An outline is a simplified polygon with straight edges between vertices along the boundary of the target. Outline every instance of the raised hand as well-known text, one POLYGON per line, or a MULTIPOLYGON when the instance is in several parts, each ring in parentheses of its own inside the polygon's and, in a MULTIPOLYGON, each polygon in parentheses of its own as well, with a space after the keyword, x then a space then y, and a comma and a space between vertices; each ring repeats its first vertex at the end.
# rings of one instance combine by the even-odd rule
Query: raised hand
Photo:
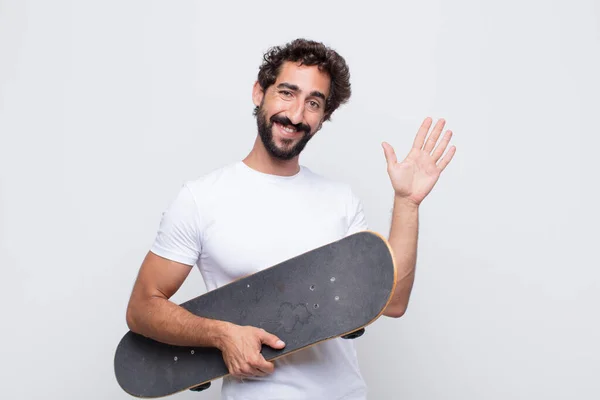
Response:
POLYGON ((402 162, 398 162, 394 149, 386 142, 382 143, 387 163, 387 169, 395 195, 412 204, 418 206, 431 191, 438 180, 442 172, 451 161, 456 151, 456 147, 452 145, 444 156, 444 153, 452 136, 452 131, 447 130, 439 143, 437 143, 445 124, 445 119, 439 119, 428 138, 426 138, 433 120, 428 116, 423 122, 414 140, 413 145, 408 155, 402 162))

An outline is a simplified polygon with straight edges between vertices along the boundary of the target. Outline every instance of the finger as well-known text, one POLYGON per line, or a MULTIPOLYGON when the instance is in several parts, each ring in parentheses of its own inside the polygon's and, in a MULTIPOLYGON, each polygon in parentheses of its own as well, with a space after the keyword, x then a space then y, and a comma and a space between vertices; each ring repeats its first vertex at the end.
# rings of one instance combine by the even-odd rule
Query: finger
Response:
POLYGON ((261 331, 260 338, 261 342, 268 345, 273 348, 278 349, 285 347, 285 343, 282 341, 276 336, 267 332, 263 329, 261 331))
POLYGON ((252 376, 255 377, 264 377, 269 375, 271 373, 260 368, 255 368, 253 369, 252 370, 252 376))
POLYGON ((388 164, 394 164, 397 162, 397 158, 394 150, 391 145, 390 146, 387 142, 383 142, 382 145, 384 152, 385 157, 388 164))
POLYGON ((267 374, 272 374, 274 371, 274 365, 272 362, 268 362, 266 361, 262 364, 261 365, 260 370, 267 374))
POLYGON ((453 157, 456 151, 456 147, 452 145, 444 157, 439 161, 438 166, 441 170, 444 170, 448 164, 449 164, 453 157))
POLYGON ((257 369, 266 374, 270 374, 273 373, 274 369, 274 364, 271 362, 266 361, 260 353, 255 360, 253 367, 257 369))
POLYGON ((264 371, 262 369, 259 365, 259 363, 254 362, 247 365, 247 368, 244 372, 248 373, 251 376, 258 376, 262 377, 267 375, 268 374, 264 371))
POLYGON ((268 375, 267 373, 258 368, 254 368, 252 371, 252 377, 264 377, 268 375))
POLYGON ((428 153, 431 153, 442 131, 446 121, 444 119, 440 119, 436 124, 427 141, 425 145, 423 150, 428 153))
POLYGON ((240 372, 235 372, 237 373, 232 373, 231 375, 236 378, 241 379, 246 378, 250 378, 253 376, 250 374, 248 374, 240 372))
POLYGON ((249 378, 253 375, 247 369, 247 363, 240 362, 236 359, 226 359, 225 362, 228 370, 231 375, 237 378, 249 378))
POLYGON ((240 378, 244 376, 243 375, 240 370, 236 365, 234 368, 234 366, 228 363, 227 364, 227 368, 229 372, 230 375, 236 378, 240 378))
POLYGON ((448 130, 434 151, 432 155, 433 158, 436 163, 444 153, 449 142, 452 136, 452 131, 448 130))
POLYGON ((253 376, 247 371, 241 368, 230 369, 230 375, 231 375, 236 378, 249 378, 253 376))
POLYGON ((413 143, 413 148, 415 148, 419 150, 421 150, 426 137, 430 127, 432 123, 432 119, 428 116, 423 122, 420 127, 413 143))
POLYGON ((245 378, 250 378, 255 376, 259 376, 263 375, 263 373, 257 369, 248 364, 246 364, 246 365, 242 367, 238 373, 239 376, 245 378))

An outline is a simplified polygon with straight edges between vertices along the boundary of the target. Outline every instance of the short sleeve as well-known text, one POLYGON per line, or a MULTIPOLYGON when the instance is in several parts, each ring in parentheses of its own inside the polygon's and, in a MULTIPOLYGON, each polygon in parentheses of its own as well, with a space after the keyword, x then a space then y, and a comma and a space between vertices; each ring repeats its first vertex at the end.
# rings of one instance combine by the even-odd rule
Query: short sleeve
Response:
POLYGON ((368 225, 366 219, 362 202, 350 188, 349 191, 349 198, 347 206, 347 211, 348 229, 346 234, 347 236, 363 230, 369 230, 368 225))
POLYGON ((175 198, 168 207, 162 214, 157 234, 150 250, 154 253, 162 257, 191 266, 195 265, 199 258, 202 250, 201 245, 201 228, 200 217, 198 207, 192 193, 187 185, 183 185, 175 198))

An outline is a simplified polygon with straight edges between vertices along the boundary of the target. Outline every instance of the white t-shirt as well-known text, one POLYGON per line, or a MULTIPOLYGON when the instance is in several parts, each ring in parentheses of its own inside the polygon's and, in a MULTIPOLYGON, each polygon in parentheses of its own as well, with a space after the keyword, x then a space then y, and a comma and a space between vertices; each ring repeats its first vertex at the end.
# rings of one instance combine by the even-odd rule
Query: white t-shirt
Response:
MULTIPOLYGON (((158 232, 151 251, 163 257, 190 265, 197 265, 204 279, 207 290, 213 290, 230 282, 361 230, 367 229, 361 203, 347 184, 334 181, 316 174, 303 165, 295 176, 286 177, 260 173, 240 161, 219 168, 197 179, 185 183, 172 203, 163 214, 158 232)), ((275 360, 275 372, 267 376, 241 380, 228 376, 223 378, 222 395, 223 400, 316 399, 339 400, 362 400, 366 398, 366 386, 360 373, 353 340, 339 338, 327 341, 275 360)))

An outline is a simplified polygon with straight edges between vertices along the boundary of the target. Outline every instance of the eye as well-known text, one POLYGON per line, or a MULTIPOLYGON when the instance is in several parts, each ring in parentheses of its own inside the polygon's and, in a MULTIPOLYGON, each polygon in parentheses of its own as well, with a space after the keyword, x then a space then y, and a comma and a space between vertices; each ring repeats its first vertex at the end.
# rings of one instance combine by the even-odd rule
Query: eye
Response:
POLYGON ((285 97, 291 97, 292 95, 293 94, 289 91, 286 90, 282 90, 278 93, 282 94, 285 97))
POLYGON ((317 109, 319 109, 320 105, 319 103, 313 100, 312 99, 309 103, 310 107, 316 110, 317 109))

